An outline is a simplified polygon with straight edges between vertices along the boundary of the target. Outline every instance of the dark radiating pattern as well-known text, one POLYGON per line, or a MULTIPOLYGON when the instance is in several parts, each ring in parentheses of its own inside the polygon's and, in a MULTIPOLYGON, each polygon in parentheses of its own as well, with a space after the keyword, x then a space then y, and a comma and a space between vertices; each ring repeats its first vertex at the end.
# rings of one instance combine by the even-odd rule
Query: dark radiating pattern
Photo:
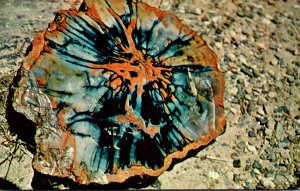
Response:
POLYGON ((178 17, 145 4, 127 0, 85 0, 79 10, 60 11, 46 31, 37 35, 19 73, 21 78, 14 94, 14 108, 37 124, 36 138, 37 150, 33 164, 34 168, 43 173, 70 178, 84 184, 94 183, 105 184, 112 182, 122 182, 135 175, 145 175, 157 176, 168 168, 173 158, 183 158, 189 150, 208 144, 214 138, 223 132, 225 123, 223 108, 223 100, 224 84, 222 75, 218 68, 216 55, 208 48, 200 36, 179 21, 178 17))

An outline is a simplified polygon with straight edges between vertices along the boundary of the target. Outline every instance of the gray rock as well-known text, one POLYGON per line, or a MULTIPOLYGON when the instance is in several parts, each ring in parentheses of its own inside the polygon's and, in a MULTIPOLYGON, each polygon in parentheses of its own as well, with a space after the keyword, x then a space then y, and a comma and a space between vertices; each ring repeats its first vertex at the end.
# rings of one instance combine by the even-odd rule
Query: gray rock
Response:
POLYGON ((284 183, 285 181, 286 183, 286 178, 282 175, 279 174, 275 176, 274 180, 273 180, 276 185, 280 185, 284 183))
POLYGON ((253 168, 256 169, 261 169, 262 167, 262 165, 256 160, 255 160, 252 165, 253 168))
POLYGON ((251 130, 249 131, 248 132, 248 136, 251 137, 257 137, 256 133, 254 132, 256 131, 251 130))
POLYGON ((234 87, 230 89, 229 88, 228 93, 231 94, 233 96, 235 96, 238 92, 238 88, 236 87, 234 87))
POLYGON ((254 105, 252 102, 251 102, 250 102, 247 108, 247 112, 250 114, 253 114, 251 113, 256 111, 255 103, 254 105))
MULTIPOLYGON (((268 120, 268 126, 267 124, 268 128, 268 129, 273 130, 274 129, 276 124, 274 120, 274 118, 273 120, 272 118, 268 120)), ((271 114, 267 111, 271 111, 266 109, 266 114, 271 114)))
POLYGON ((235 62, 237 60, 236 56, 232 53, 231 52, 227 54, 227 55, 230 60, 230 61, 235 62))
POLYGON ((246 66, 242 66, 241 68, 241 72, 247 75, 252 78, 253 76, 254 78, 254 75, 252 71, 248 68, 246 66))
POLYGON ((264 126, 267 125, 268 121, 268 118, 266 117, 261 117, 259 120, 260 124, 264 126))
POLYGON ((245 87, 245 92, 248 94, 252 94, 252 87, 250 87, 249 85, 245 87))
POLYGON ((267 159, 271 161, 272 162, 274 162, 276 158, 275 154, 276 153, 272 152, 267 156, 267 159))
MULTIPOLYGON (((256 169, 253 169, 253 173, 257 175, 260 175, 261 174, 260 170, 256 169)), ((259 179, 259 178, 258 177, 258 179, 259 179)))
POLYGON ((277 95, 277 93, 273 91, 271 91, 270 93, 269 91, 268 97, 271 98, 275 98, 277 95))
POLYGON ((260 105, 262 105, 266 103, 267 101, 265 97, 261 95, 260 96, 259 94, 257 103, 260 105))
POLYGON ((259 106, 257 110, 257 112, 258 114, 264 116, 262 115, 266 115, 265 114, 263 107, 264 106, 259 106))
POLYGON ((265 131, 266 136, 271 137, 273 133, 273 130, 269 128, 268 127, 265 131))
POLYGON ((288 83, 293 83, 295 81, 295 77, 291 75, 288 75, 288 74, 284 77, 286 78, 288 83))
MULTIPOLYGON (((295 178, 290 174, 289 174, 285 176, 286 180, 285 183, 291 182, 290 183, 294 182, 294 181, 296 178, 295 178)), ((297 175, 295 176, 297 177, 297 175)), ((300 186, 300 185, 299 184, 299 186, 300 186)))
POLYGON ((280 133, 284 130, 282 125, 279 121, 278 124, 277 122, 275 127, 276 133, 280 133))
POLYGON ((248 63, 244 55, 240 55, 239 57, 238 55, 238 59, 242 64, 247 65, 248 63))
POLYGON ((278 61, 279 62, 277 58, 273 58, 270 62, 271 64, 275 66, 276 65, 278 65, 278 61))
POLYGON ((257 150, 256 150, 255 146, 251 145, 248 145, 247 148, 249 151, 256 153, 257 150))
POLYGON ((261 184, 266 188, 275 188, 275 185, 273 181, 271 180, 274 178, 269 177, 271 178, 262 178, 261 180, 261 184))
POLYGON ((246 100, 251 101, 252 99, 250 95, 248 94, 246 94, 245 97, 246 100))
POLYGON ((281 59, 285 58, 286 56, 286 52, 284 51, 280 51, 276 53, 275 56, 276 58, 281 59))
POLYGON ((287 138, 283 138, 282 142, 279 143, 278 147, 281 148, 286 148, 290 143, 290 142, 287 138))

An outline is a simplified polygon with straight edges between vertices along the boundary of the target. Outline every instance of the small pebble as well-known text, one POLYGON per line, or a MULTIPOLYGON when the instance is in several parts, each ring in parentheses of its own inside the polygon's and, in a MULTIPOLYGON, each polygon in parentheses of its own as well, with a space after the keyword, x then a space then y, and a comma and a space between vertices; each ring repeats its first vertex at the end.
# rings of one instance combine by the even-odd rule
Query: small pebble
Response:
POLYGON ((251 101, 252 99, 250 95, 246 94, 245 97, 246 100, 251 101))
POLYGON ((267 157, 267 159, 271 161, 271 162, 275 161, 276 157, 274 152, 271 152, 267 157))
POLYGON ((255 160, 252 165, 253 168, 256 169, 261 169, 262 167, 262 165, 256 160, 255 160))
POLYGON ((241 167, 241 163, 240 159, 235 160, 233 162, 233 166, 236 168, 240 168, 241 167))
POLYGON ((271 137, 273 132, 273 130, 268 128, 265 130, 265 132, 266 136, 271 137))
POLYGON ((227 55, 230 60, 230 61, 235 62, 237 60, 236 56, 232 53, 231 52, 227 54, 227 55))
POLYGON ((275 186, 276 186, 272 180, 274 178, 262 178, 261 180, 261 184, 266 188, 275 188, 275 186))
POLYGON ((274 58, 270 61, 271 64, 275 66, 278 65, 278 59, 274 58))
MULTIPOLYGON (((268 125, 267 125, 269 129, 274 129, 275 127, 276 121, 275 123, 274 119, 270 119, 269 121, 268 119, 268 125)), ((268 113, 267 112, 267 114, 268 114, 268 113)))
POLYGON ((248 144, 247 148, 249 151, 253 152, 257 151, 256 150, 255 146, 249 145, 248 144))
POLYGON ((275 57, 279 58, 277 59, 282 59, 286 56, 285 52, 281 51, 279 53, 278 51, 275 55, 275 57))
MULTIPOLYGON (((273 110, 274 110, 274 106, 266 104, 264 104, 263 107, 266 112, 266 114, 272 114, 273 110)), ((274 121, 273 119, 272 121, 274 121)))
POLYGON ((293 8, 298 9, 300 9, 300 5, 299 4, 295 4, 294 6, 293 4, 293 8))
POLYGON ((259 94, 258 100, 259 101, 257 101, 259 105, 262 105, 266 103, 267 102, 266 98, 260 95, 259 94))
POLYGON ((253 76, 254 78, 254 75, 252 71, 248 68, 244 66, 241 67, 241 72, 242 72, 252 78, 253 76))
POLYGON ((229 91, 228 89, 229 93, 230 94, 234 96, 238 93, 238 88, 236 87, 231 88, 229 91))
POLYGON ((268 96, 271 98, 275 98, 277 95, 277 93, 275 92, 269 92, 268 96))
POLYGON ((286 106, 282 106, 277 108, 274 110, 274 113, 284 113, 282 112, 288 113, 288 110, 286 106))
POLYGON ((265 18, 264 19, 263 17, 262 22, 267 25, 271 24, 271 21, 269 19, 265 18))
POLYGON ((265 116, 265 113, 263 107, 259 107, 257 111, 257 113, 263 116, 264 114, 265 116))
POLYGON ((240 55, 238 58, 239 61, 243 64, 247 65, 248 62, 247 61, 245 57, 246 56, 240 55))
POLYGON ((232 107, 231 109, 230 107, 230 111, 234 114, 238 113, 237 112, 237 110, 236 109, 232 107))
POLYGON ((247 111, 249 113, 253 112, 257 109, 256 108, 254 104, 253 105, 251 101, 248 106, 247 111))
POLYGON ((266 47, 264 43, 262 42, 257 42, 253 44, 254 46, 260 49, 266 49, 266 47))
POLYGON ((248 136, 251 137, 256 137, 257 136, 255 132, 256 131, 251 130, 248 132, 248 136))
POLYGON ((256 174, 261 174, 261 172, 257 169, 253 169, 253 172, 256 174))
POLYGON ((280 143, 279 143, 278 147, 281 148, 286 148, 290 143, 290 142, 287 138, 283 138, 282 142, 280 143))
POLYGON ((238 154, 234 152, 235 153, 233 153, 230 155, 232 159, 237 160, 239 156, 238 154))
POLYGON ((248 86, 246 87, 245 88, 246 93, 251 94, 252 92, 252 88, 248 86))
POLYGON ((286 178, 282 175, 279 174, 275 176, 274 180, 273 180, 276 185, 279 185, 285 182, 286 180, 286 178))
POLYGON ((281 133, 283 131, 283 127, 281 123, 279 122, 278 122, 275 127, 275 129, 277 133, 281 133))
POLYGON ((267 117, 263 117, 259 119, 261 125, 266 125, 268 122, 268 118, 267 117))

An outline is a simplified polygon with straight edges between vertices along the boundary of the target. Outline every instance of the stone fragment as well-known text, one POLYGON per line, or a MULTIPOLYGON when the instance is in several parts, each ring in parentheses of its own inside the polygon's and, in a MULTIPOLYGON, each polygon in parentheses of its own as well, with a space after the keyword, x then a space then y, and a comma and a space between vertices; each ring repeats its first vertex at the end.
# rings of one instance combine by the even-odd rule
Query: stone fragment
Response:
POLYGON ((254 75, 252 71, 247 67, 246 66, 242 66, 241 68, 241 72, 242 72, 252 78, 253 76, 254 78, 254 75))
POLYGON ((256 159, 253 163, 252 167, 256 169, 261 169, 262 167, 262 166, 256 159))
POLYGON ((230 53, 232 52, 228 53, 227 57, 228 55, 229 58, 231 62, 235 62, 237 60, 236 56, 232 53, 230 53))
POLYGON ((256 152, 256 150, 255 146, 251 145, 249 145, 248 144, 247 149, 252 152, 256 152))
POLYGON ((256 131, 251 130, 248 132, 248 136, 251 137, 256 137, 257 136, 255 132, 256 131))
POLYGON ((275 98, 277 95, 277 93, 273 91, 269 92, 268 96, 271 98, 275 98))
POLYGON ((241 160, 239 159, 233 161, 233 166, 236 168, 240 168, 241 166, 241 160))
POLYGON ((257 113, 263 116, 264 114, 265 116, 265 113, 263 109, 264 108, 260 106, 259 108, 258 106, 257 113))
POLYGON ((262 185, 266 188, 275 188, 275 185, 273 181, 272 182, 273 178, 271 177, 269 178, 262 178, 261 181, 262 185))
POLYGON ((232 87, 234 88, 231 88, 228 90, 231 95, 233 96, 237 95, 238 91, 238 88, 236 87, 232 87))

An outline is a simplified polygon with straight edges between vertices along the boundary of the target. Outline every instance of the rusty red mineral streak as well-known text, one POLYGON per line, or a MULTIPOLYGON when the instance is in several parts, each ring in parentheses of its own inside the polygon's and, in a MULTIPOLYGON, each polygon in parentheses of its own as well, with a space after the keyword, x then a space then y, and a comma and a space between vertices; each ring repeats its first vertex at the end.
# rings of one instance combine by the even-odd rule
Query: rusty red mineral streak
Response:
MULTIPOLYGON (((129 157, 130 162, 121 162, 121 156, 111 158, 115 160, 120 159, 119 162, 106 163, 107 170, 100 170, 101 164, 101 157, 113 146, 107 146, 107 150, 102 151, 98 164, 98 170, 104 173, 99 175, 93 164, 82 165, 82 161, 86 162, 78 152, 85 152, 79 150, 77 141, 80 134, 73 125, 68 122, 72 117, 68 116, 74 111, 79 113, 84 111, 85 106, 79 103, 68 106, 62 107, 63 100, 70 98, 70 94, 75 94, 77 90, 69 89, 68 84, 64 86, 65 77, 61 77, 61 83, 55 83, 56 87, 63 86, 66 92, 60 90, 48 95, 51 109, 56 113, 58 128, 54 128, 59 139, 51 141, 49 137, 54 136, 50 132, 48 137, 44 126, 36 116, 33 121, 40 124, 39 129, 43 138, 36 138, 38 150, 34 160, 34 168, 43 173, 63 177, 68 177, 83 184, 95 183, 106 184, 113 182, 125 182, 129 177, 143 175, 158 176, 168 168, 174 158, 183 159, 188 152, 207 144, 225 130, 225 121, 223 105, 224 83, 222 75, 218 68, 218 62, 216 54, 210 50, 200 36, 179 21, 176 16, 149 6, 145 4, 122 0, 101 1, 93 0, 85 0, 80 11, 73 10, 61 11, 54 22, 50 23, 47 31, 38 34, 32 43, 32 49, 26 57, 23 63, 23 70, 32 72, 40 91, 47 95, 43 88, 48 88, 54 72, 63 71, 67 77, 73 75, 78 76, 85 72, 90 76, 96 76, 102 73, 101 80, 110 71, 115 77, 110 77, 110 82, 103 82, 109 84, 113 96, 119 92, 127 92, 128 96, 125 100, 123 110, 117 115, 107 117, 123 128, 133 127, 133 134, 138 132, 140 136, 149 136, 151 140, 161 140, 159 135, 163 128, 175 128, 175 119, 180 118, 180 121, 187 121, 181 126, 176 128, 179 133, 173 139, 169 132, 165 135, 167 140, 174 141, 174 148, 167 149, 169 144, 165 143, 159 149, 164 157, 161 167, 156 161, 152 163, 142 161, 148 159, 133 159, 129 157), (72 69, 66 64, 63 56, 69 52, 62 52, 54 53, 56 48, 75 41, 65 42, 71 38, 76 39, 76 35, 70 36, 65 35, 71 30, 66 19, 78 22, 83 22, 77 25, 73 24, 73 28, 86 24, 94 30, 98 30, 100 34, 109 34, 111 29, 118 25, 118 30, 123 32, 122 37, 113 39, 115 49, 108 50, 107 54, 118 50, 116 54, 112 56, 113 60, 105 61, 98 63, 93 61, 83 64, 86 70, 76 65, 83 72, 72 69), (178 95, 170 90, 176 79, 172 77, 179 70, 180 75, 192 75, 189 71, 199 67, 196 71, 206 71, 208 75, 199 76, 201 83, 210 83, 203 86, 196 84, 196 88, 184 81, 182 87, 189 87, 189 95, 197 97, 188 99, 206 102, 208 104, 202 106, 207 112, 211 112, 215 114, 208 114, 206 119, 197 123, 203 123, 203 128, 195 126, 186 131, 182 130, 192 123, 187 115, 193 114, 198 111, 181 111, 182 116, 177 116, 176 111, 166 104, 178 102, 178 95), (178 35, 181 40, 173 51, 173 56, 169 56, 168 49, 160 56, 155 57, 158 53, 152 54, 134 39, 136 31, 142 28, 137 29, 137 25, 155 25, 155 22, 161 23, 165 30, 169 30, 168 34, 162 37, 178 35), (144 100, 146 95, 152 95, 155 90, 159 91, 159 98, 165 102, 162 106, 162 114, 166 116, 165 122, 156 123, 141 114, 137 113, 142 111, 143 104, 136 100, 136 106, 132 106, 132 100, 133 94, 137 100, 144 100), (196 141, 189 132, 195 129, 203 132, 196 141), (197 94, 207 92, 212 100, 197 94), (129 21, 119 15, 131 14, 129 21), (153 85, 151 91, 145 88, 149 82, 153 85), (186 71, 181 71, 181 67, 187 67, 186 71), (93 19, 93 23, 83 15, 93 19), (60 97, 60 92, 67 94, 60 97), (150 17, 156 17, 153 22, 150 17), (123 55, 131 54, 129 58, 123 55), (199 93, 202 88, 206 90, 199 93), (80 18, 79 21, 73 18, 80 18), (208 105, 212 104, 213 109, 208 105)), ((15 103, 21 107, 28 107, 28 103, 24 104, 25 98, 21 90, 27 82, 23 80, 19 82, 20 89, 15 92, 16 99, 15 103)), ((87 113, 88 122, 77 122, 82 126, 89 122, 91 117, 103 116, 87 113)), ((74 85, 81 86, 85 81, 74 77, 74 85)), ((97 123, 94 118, 88 128, 94 128, 97 123)), ((101 145, 102 131, 98 138, 97 146, 101 145)), ((117 137, 113 137, 111 142, 115 145, 120 142, 113 142, 117 137)), ((177 39, 168 39, 170 44, 177 39)), ((162 31, 157 30, 155 35, 159 35, 162 31)), ((146 42, 153 45, 160 42, 146 42)), ((85 37, 77 37, 85 41, 85 37)), ((137 138, 136 144, 141 144, 137 138)), ((150 36, 147 41, 152 41, 150 36)), ((142 137, 141 140, 149 140, 142 137)), ((130 146, 128 155, 131 153, 130 146)), ((115 147, 113 152, 117 152, 115 147)), ((97 155, 98 150, 94 150, 97 155)), ((98 160, 96 156, 93 160, 98 160)), ((104 100, 101 104, 105 104, 104 100)))

